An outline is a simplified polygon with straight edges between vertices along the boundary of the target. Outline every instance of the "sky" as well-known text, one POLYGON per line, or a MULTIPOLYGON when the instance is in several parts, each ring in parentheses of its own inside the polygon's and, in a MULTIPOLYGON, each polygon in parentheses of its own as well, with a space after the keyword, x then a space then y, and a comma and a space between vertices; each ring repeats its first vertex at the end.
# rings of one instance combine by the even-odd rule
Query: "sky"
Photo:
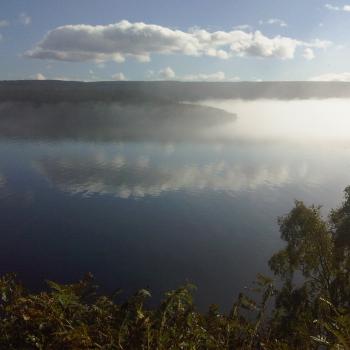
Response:
POLYGON ((95 81, 132 80, 225 81, 265 81, 328 80, 350 81, 350 2, 326 0, 213 0, 149 0, 145 1, 127 0, 0 0, 0 80, 33 79, 49 79, 95 81))

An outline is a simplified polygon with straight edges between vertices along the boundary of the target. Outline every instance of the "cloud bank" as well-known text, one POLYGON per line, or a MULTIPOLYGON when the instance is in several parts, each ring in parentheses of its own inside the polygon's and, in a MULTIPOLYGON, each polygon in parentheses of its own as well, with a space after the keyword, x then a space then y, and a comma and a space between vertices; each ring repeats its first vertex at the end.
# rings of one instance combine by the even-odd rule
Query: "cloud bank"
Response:
POLYGON ((350 5, 337 6, 330 4, 325 4, 325 8, 332 11, 339 11, 350 12, 350 5))
POLYGON ((310 81, 331 81, 346 82, 350 82, 350 72, 343 72, 339 73, 327 73, 316 76, 313 77, 308 80, 310 81))
POLYGON ((202 73, 182 75, 177 75, 174 70, 170 67, 166 67, 158 71, 151 70, 147 72, 147 78, 151 80, 172 80, 181 81, 194 82, 198 82, 203 81, 201 82, 216 81, 218 82, 223 81, 240 81, 240 78, 236 76, 234 77, 227 77, 225 73, 222 71, 211 73, 202 73))
POLYGON ((110 61, 122 62, 129 58, 133 58, 141 62, 146 62, 150 60, 152 54, 179 54, 191 56, 208 56, 223 59, 240 56, 267 57, 282 59, 292 59, 298 47, 327 48, 331 43, 317 39, 313 42, 307 43, 293 38, 282 36, 268 37, 259 31, 247 32, 240 30, 210 32, 199 28, 192 29, 187 32, 157 25, 139 22, 134 23, 124 20, 115 24, 94 26, 85 24, 60 26, 48 32, 42 40, 33 49, 26 52, 25 56, 33 58, 76 62, 87 61, 101 62, 110 61))

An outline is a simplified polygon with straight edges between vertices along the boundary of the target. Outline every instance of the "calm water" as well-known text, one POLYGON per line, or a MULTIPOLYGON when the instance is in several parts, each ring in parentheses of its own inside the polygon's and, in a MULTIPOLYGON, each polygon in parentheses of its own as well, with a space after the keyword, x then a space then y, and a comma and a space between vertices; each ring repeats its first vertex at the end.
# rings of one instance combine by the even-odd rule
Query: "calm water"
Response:
POLYGON ((258 272, 268 273, 267 260, 282 245, 276 223, 277 217, 288 212, 296 199, 324 205, 325 213, 340 202, 343 188, 350 183, 350 100, 265 101, 203 101, 200 107, 185 104, 180 106, 134 106, 70 104, 35 106, 24 104, 4 104, 0 106, 0 228, 1 241, 0 273, 15 271, 24 282, 33 288, 39 288, 43 280, 50 279, 66 282, 78 279, 87 271, 91 271, 99 284, 109 291, 119 287, 129 294, 141 287, 150 287, 157 301, 161 292, 190 280, 197 285, 196 299, 201 307, 215 302, 227 309, 239 291, 249 284, 258 272))

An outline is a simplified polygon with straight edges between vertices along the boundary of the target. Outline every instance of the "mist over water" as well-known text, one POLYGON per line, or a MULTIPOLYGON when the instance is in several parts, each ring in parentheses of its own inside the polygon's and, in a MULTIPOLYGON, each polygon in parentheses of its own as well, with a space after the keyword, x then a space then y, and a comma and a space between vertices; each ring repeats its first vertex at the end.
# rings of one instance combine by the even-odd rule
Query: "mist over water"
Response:
POLYGON ((217 134, 228 140, 246 140, 271 142, 278 141, 290 141, 308 143, 315 142, 350 143, 350 99, 340 99, 330 98, 328 99, 280 100, 268 100, 264 99, 252 101, 236 100, 208 100, 200 102, 201 105, 218 108, 237 115, 237 121, 229 126, 218 127, 216 130, 217 134))
POLYGON ((51 279, 66 282, 78 279, 87 271, 94 273, 98 282, 109 290, 121 288, 130 293, 141 287, 151 287, 156 300, 163 291, 189 280, 198 285, 197 302, 202 307, 217 301, 227 310, 236 295, 253 280, 257 272, 268 273, 267 262, 270 255, 281 246, 276 218, 288 212, 296 199, 323 205, 326 210, 339 204, 344 187, 350 183, 350 99, 268 100, 207 100, 194 103, 170 103, 127 104, 99 102, 44 104, 9 102, 0 104, 0 226, 3 251, 0 257, 0 273, 15 271, 31 288, 37 288, 42 280, 51 279))
POLYGON ((159 103, 155 101, 151 103, 129 104, 98 102, 91 101, 71 103, 73 102, 45 103, 11 102, 0 103, 0 136, 11 139, 42 140, 54 141, 71 140, 75 141, 79 140, 115 142, 130 141, 141 142, 146 141, 150 142, 185 141, 197 141, 203 139, 204 134, 215 126, 228 124, 236 120, 236 115, 216 108, 192 104, 170 103, 159 103))

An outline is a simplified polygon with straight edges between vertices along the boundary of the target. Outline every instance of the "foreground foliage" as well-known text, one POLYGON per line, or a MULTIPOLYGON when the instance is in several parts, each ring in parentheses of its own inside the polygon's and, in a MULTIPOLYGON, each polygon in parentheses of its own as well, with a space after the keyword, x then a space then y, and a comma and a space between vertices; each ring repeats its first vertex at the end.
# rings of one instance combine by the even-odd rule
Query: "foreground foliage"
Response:
POLYGON ((117 302, 116 295, 104 296, 97 294, 91 274, 76 284, 62 285, 48 281, 50 289, 38 294, 30 294, 18 283, 13 275, 6 275, 0 278, 0 349, 235 349, 350 349, 350 186, 345 191, 345 201, 338 209, 332 210, 326 221, 321 215, 319 206, 308 207, 298 200, 289 214, 279 219, 281 237, 286 243, 285 248, 273 255, 268 264, 276 277, 276 286, 271 278, 259 275, 254 285, 255 299, 241 293, 228 315, 220 313, 218 307, 213 304, 205 314, 196 310, 192 299, 193 286, 187 285, 167 293, 158 307, 149 309, 146 305, 150 294, 148 290, 141 290, 125 302, 117 302))

